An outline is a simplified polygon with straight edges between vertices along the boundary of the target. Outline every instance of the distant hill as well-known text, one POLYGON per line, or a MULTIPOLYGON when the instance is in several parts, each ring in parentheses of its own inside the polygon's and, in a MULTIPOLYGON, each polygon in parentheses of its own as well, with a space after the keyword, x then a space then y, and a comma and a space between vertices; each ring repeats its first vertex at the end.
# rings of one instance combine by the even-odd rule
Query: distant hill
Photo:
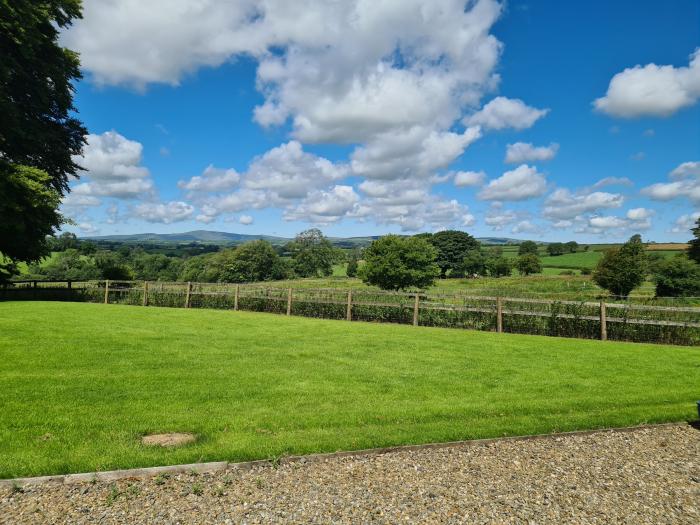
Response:
MULTIPOLYGON (((148 242, 177 243, 187 243, 196 242, 210 244, 237 244, 248 241, 261 239, 266 240, 273 244, 282 244, 289 242, 291 238, 266 235, 255 235, 205 230, 197 230, 188 232, 167 234, 151 233, 98 236, 90 236, 84 238, 96 241, 108 241, 129 243, 148 242)), ((346 248, 350 248, 366 246, 381 236, 359 236, 355 237, 328 237, 334 245, 346 248)), ((482 244, 494 245, 520 244, 521 240, 509 238, 491 237, 477 238, 482 244)))
POLYGON ((290 239, 281 237, 265 235, 254 235, 224 232, 203 230, 198 230, 189 232, 168 234, 151 233, 116 235, 98 236, 84 237, 87 239, 98 241, 102 240, 106 241, 133 242, 197 242, 217 244, 222 244, 238 243, 253 240, 263 239, 275 244, 282 243, 289 241, 290 239))

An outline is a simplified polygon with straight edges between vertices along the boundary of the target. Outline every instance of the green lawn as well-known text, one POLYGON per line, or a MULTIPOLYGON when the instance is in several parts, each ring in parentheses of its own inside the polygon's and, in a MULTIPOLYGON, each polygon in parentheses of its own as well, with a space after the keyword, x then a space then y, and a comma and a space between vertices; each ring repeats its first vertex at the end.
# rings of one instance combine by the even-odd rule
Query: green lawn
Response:
POLYGON ((76 303, 0 302, 0 478, 218 460, 241 460, 313 452, 628 425, 693 418, 700 391, 700 348, 616 343, 324 320, 230 311, 171 309, 76 303), (198 443, 175 450, 155 450, 139 444, 142 433, 190 430, 199 436, 198 443))

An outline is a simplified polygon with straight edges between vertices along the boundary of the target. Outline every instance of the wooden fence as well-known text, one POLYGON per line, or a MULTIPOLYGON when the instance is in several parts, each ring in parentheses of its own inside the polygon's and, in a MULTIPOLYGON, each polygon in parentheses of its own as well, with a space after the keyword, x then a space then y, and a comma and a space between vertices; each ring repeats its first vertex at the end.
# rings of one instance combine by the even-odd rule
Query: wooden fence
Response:
POLYGON ((552 300, 506 297, 491 297, 449 294, 386 292, 367 289, 344 290, 340 289, 280 288, 256 284, 184 283, 136 281, 17 281, 5 285, 0 293, 0 298, 7 300, 60 300, 194 308, 218 308, 270 312, 283 314, 336 319, 399 323, 557 336, 695 345, 700 343, 700 307, 674 307, 611 302, 552 300))

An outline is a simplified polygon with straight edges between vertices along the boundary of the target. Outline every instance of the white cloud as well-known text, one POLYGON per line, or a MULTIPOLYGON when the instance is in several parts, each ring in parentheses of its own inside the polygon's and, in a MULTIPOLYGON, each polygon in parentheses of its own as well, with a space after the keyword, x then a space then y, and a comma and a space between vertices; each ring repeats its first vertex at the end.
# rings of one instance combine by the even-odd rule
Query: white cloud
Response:
POLYGON ((81 232, 87 234, 92 234, 96 233, 100 230, 91 223, 86 222, 82 222, 77 225, 81 232))
POLYGON ((503 229, 503 227, 518 221, 518 214, 511 210, 501 210, 498 208, 492 208, 486 215, 484 222, 494 230, 499 231, 503 229))
POLYGON ((645 116, 668 117, 683 108, 695 104, 700 96, 700 48, 691 55, 688 67, 676 67, 669 65, 659 66, 655 64, 639 65, 626 69, 612 78, 605 96, 594 100, 594 107, 598 110, 617 117, 630 118, 645 116))
POLYGON ((270 150, 263 155, 254 159, 243 177, 243 184, 246 188, 254 190, 263 190, 269 192, 272 200, 296 199, 305 197, 310 191, 324 187, 346 176, 348 172, 346 165, 338 165, 322 157, 303 151, 302 145, 297 141, 291 141, 270 150))
POLYGON ((641 193, 649 197, 654 200, 665 201, 680 198, 687 198, 693 203, 700 204, 700 162, 684 162, 672 171, 669 175, 673 182, 665 183, 656 183, 642 189, 641 193))
POLYGON ((589 193, 573 193, 569 190, 565 188, 559 188, 552 192, 545 200, 543 215, 548 218, 554 220, 570 220, 582 215, 604 209, 617 208, 621 207, 624 201, 624 197, 620 194, 616 194, 596 191, 589 193))
POLYGON ((541 233, 542 231, 541 227, 528 220, 524 220, 519 222, 512 228, 511 232, 515 234, 526 233, 541 233))
POLYGON ((345 216, 356 206, 359 201, 359 197, 351 186, 337 185, 328 191, 316 191, 311 193, 297 206, 287 209, 284 214, 285 220, 305 221, 315 224, 328 224, 336 222, 345 216))
POLYGON ((632 186, 633 182, 629 178, 625 177, 606 177, 601 179, 591 186, 591 189, 594 190, 599 189, 603 187, 615 185, 628 186, 632 186))
POLYGON ((695 227, 697 219, 700 218, 700 211, 681 215, 674 223, 673 227, 669 231, 672 233, 685 233, 690 234, 690 230, 695 227))
POLYGON ((670 172, 669 176, 673 179, 680 179, 689 178, 694 176, 700 178, 700 161, 689 162, 685 162, 680 165, 670 172))
POLYGON ((115 131, 109 131, 100 135, 90 134, 86 137, 87 143, 84 148, 82 156, 74 156, 73 160, 83 168, 83 175, 88 181, 72 186, 72 193, 78 196, 102 196, 128 199, 137 198, 148 198, 152 196, 154 191, 154 186, 148 169, 141 165, 143 147, 141 143, 126 138, 115 131))
POLYGON ((227 170, 215 168, 213 165, 209 165, 203 172, 201 176, 194 176, 188 181, 179 181, 177 186, 182 189, 193 192, 215 192, 227 190, 236 186, 240 180, 240 176, 234 169, 227 169, 227 170))
POLYGON ((547 184, 545 177, 536 170, 536 168, 523 164, 513 170, 505 172, 502 176, 489 182, 478 195, 480 199, 487 200, 510 201, 517 201, 529 199, 541 196, 546 192, 547 184))
POLYGON ((484 182, 486 178, 486 173, 483 171, 474 172, 476 171, 459 171, 454 174, 454 185, 458 187, 481 186, 484 182))
POLYGON ((241 215, 238 220, 239 223, 243 225, 249 225, 253 224, 254 220, 253 216, 247 215, 241 215))
POLYGON ((545 116, 549 111, 549 109, 540 110, 526 105, 522 100, 516 99, 511 99, 500 96, 495 98, 488 103, 479 111, 465 118, 463 122, 467 125, 473 126, 480 125, 485 128, 498 130, 506 128, 512 128, 518 130, 526 129, 534 125, 537 120, 545 116))
POLYGON ((194 212, 194 207, 184 202, 178 201, 172 201, 165 203, 145 203, 137 205, 132 211, 132 215, 137 218, 142 219, 148 222, 168 224, 185 220, 190 219, 194 212))
POLYGON ((542 161, 547 161, 554 158, 559 148, 559 144, 553 143, 548 146, 535 147, 530 143, 518 142, 514 144, 508 144, 505 159, 505 163, 520 163, 542 161))
POLYGON ((649 209, 641 207, 639 208, 635 208, 628 210, 626 214, 626 218, 635 221, 642 221, 647 219, 654 215, 654 210, 649 209))
POLYGON ((589 219, 589 225, 594 228, 604 229, 619 228, 623 228, 627 226, 627 222, 623 219, 613 216, 597 216, 589 219))

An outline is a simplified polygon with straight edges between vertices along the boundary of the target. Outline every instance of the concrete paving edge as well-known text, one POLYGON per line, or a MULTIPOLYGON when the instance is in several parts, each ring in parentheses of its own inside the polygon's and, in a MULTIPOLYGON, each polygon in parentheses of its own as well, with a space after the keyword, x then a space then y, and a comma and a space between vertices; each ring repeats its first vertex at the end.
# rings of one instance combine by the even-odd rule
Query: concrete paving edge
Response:
POLYGON ((201 473, 212 473, 232 469, 248 470, 257 467, 278 464, 319 462, 334 458, 343 457, 378 455, 398 452, 455 447, 462 447, 484 445, 505 441, 520 441, 538 439, 547 439, 589 435, 610 432, 629 432, 662 427, 688 425, 688 422, 675 422, 671 423, 650 424, 627 427, 620 427, 546 434, 493 438, 414 445, 410 445, 313 454, 301 456, 284 456, 278 460, 260 460, 232 463, 224 461, 175 465, 85 473, 6 479, 0 479, 0 487, 48 484, 70 484, 94 482, 108 482, 127 479, 140 479, 149 478, 164 474, 176 474, 194 472, 201 473))

